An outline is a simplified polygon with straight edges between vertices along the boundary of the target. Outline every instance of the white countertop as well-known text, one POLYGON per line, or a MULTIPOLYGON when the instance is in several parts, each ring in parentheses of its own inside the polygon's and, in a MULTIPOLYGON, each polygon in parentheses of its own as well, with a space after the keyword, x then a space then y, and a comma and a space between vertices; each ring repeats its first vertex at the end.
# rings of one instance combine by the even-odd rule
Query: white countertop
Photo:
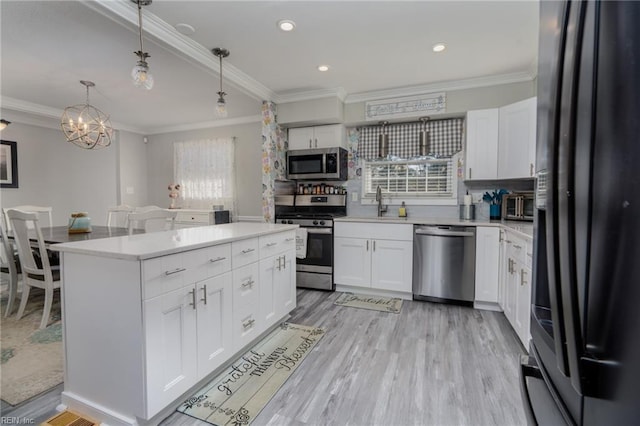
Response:
POLYGON ((388 217, 357 217, 347 216, 345 217, 335 218, 333 222, 358 222, 381 223, 409 224, 416 225, 448 225, 471 226, 491 226, 502 227, 517 232, 523 236, 529 238, 533 238, 533 222, 528 222, 495 220, 491 221, 487 220, 462 220, 454 218, 420 217, 409 217, 405 218, 386 216, 388 217))
POLYGON ((120 237, 107 238, 60 244, 54 244, 49 248, 59 251, 130 260, 142 260, 219 244, 295 229, 299 226, 267 223, 241 222, 234 223, 188 228, 171 231, 164 231, 120 237))

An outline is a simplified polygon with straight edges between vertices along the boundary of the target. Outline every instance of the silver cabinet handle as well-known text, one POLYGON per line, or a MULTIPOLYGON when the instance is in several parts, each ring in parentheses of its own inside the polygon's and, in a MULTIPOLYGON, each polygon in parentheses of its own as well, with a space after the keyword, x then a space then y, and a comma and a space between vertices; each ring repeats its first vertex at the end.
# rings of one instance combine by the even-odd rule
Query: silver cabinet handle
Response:
POLYGON ((244 288, 251 287, 254 283, 254 281, 250 279, 248 281, 244 282, 241 286, 244 288))
POLYGON ((194 310, 196 309, 196 292, 195 288, 188 293, 191 293, 192 297, 192 303, 190 303, 194 310))
POLYGON ((317 148, 318 147, 317 138, 313 141, 315 141, 315 143, 314 147, 317 148))
POLYGON ((524 280, 524 276, 526 272, 524 269, 521 269, 520 280, 521 278, 521 286, 525 285, 527 282, 524 280))
POLYGON ((514 244, 513 247, 517 249, 521 249, 522 247, 522 246, 514 244))
POLYGON ((510 244, 513 242, 510 240, 505 240, 506 243, 510 244))
POLYGON ((277 245, 277 242, 273 242, 272 243, 268 243, 267 242, 266 247, 271 247, 277 245))
POLYGON ((369 249, 369 240, 367 240, 366 243, 366 251, 370 250, 369 249))
POLYGON ((244 329, 251 328, 255 322, 254 318, 249 320, 245 321, 242 324, 242 325, 244 329))
POLYGON ((312 148, 312 139, 310 139, 309 142, 309 148, 312 148))
POLYGON ((509 273, 513 273, 513 261, 510 257, 508 260, 509 264, 508 262, 508 271, 509 273))
POLYGON ((472 168, 469 168, 469 179, 473 178, 472 177, 472 168))
POLYGON ((288 238, 284 240, 287 242, 293 241, 296 239, 294 238, 288 238))
POLYGON ((186 268, 177 268, 171 271, 165 271, 165 274, 166 276, 178 273, 185 271, 186 271, 186 268))
POLYGON ((280 255, 277 259, 278 264, 277 269, 279 272, 281 269, 281 259, 282 259, 280 255))
POLYGON ((255 251, 255 249, 254 248, 250 248, 248 249, 242 250, 241 253, 245 254, 255 251))
POLYGON ((206 284, 205 284, 202 289, 203 291, 203 298, 200 300, 204 302, 204 305, 207 305, 207 288, 206 284))
POLYGON ((218 257, 215 259, 209 259, 209 262, 213 263, 221 261, 226 259, 226 257, 218 257))
POLYGON ((286 269, 286 255, 283 255, 282 258, 282 268, 285 269, 286 269))
POLYGON ((376 249, 376 242, 377 241, 373 240, 373 251, 377 250, 376 249))
POLYGON ((534 176, 534 167, 533 163, 530 163, 530 176, 534 176))

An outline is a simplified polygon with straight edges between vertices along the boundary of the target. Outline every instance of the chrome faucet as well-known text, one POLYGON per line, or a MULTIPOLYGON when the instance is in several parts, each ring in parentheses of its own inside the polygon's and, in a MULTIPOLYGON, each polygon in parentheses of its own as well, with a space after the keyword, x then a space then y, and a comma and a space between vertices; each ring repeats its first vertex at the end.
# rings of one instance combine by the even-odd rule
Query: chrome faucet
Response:
POLYGON ((377 216, 381 218, 383 213, 387 212, 387 206, 383 206, 382 203, 382 194, 381 187, 378 185, 376 192, 376 196, 375 200, 377 201, 377 216))

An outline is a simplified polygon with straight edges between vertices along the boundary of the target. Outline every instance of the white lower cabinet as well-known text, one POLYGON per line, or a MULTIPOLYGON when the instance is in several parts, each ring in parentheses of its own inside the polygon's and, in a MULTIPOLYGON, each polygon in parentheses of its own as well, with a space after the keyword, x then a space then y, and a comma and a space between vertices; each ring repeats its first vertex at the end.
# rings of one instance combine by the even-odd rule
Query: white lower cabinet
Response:
POLYGON ((499 297, 499 277, 500 255, 500 229, 496 227, 482 227, 478 226, 476 230, 476 256, 475 279, 475 302, 494 304, 498 307, 499 297))
POLYGON ((407 224, 392 224, 336 222, 334 226, 334 282, 339 285, 351 286, 408 293, 412 292, 413 225, 407 224))
POLYGON ((198 380, 221 365, 233 352, 233 342, 231 329, 232 317, 232 292, 231 288, 232 273, 226 273, 221 275, 207 279, 196 284, 197 319, 196 323, 198 356, 198 380))

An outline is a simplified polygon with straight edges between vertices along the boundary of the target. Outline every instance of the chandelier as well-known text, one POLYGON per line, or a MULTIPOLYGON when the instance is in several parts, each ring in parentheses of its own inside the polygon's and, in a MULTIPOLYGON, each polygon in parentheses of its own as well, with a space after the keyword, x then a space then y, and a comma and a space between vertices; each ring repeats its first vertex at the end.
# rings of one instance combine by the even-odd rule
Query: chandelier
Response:
POLYGON ((152 89, 154 82, 153 76, 149 71, 149 66, 145 60, 151 56, 146 52, 144 52, 143 45, 142 22, 142 6, 147 6, 152 3, 152 0, 130 0, 138 6, 139 33, 140 50, 133 53, 138 56, 138 60, 132 71, 131 75, 135 86, 144 88, 148 90, 152 89))
POLYGON ((88 149, 101 148, 106 147, 110 145, 113 132, 109 118, 109 116, 89 104, 89 88, 95 86, 94 82, 82 80, 79 82, 86 87, 86 104, 79 104, 65 108, 61 121, 61 126, 67 140, 82 148, 88 149))
POLYGON ((223 78, 222 63, 222 59, 230 55, 228 49, 218 48, 212 49, 213 54, 219 58, 220 67, 220 89, 217 93, 219 97, 217 101, 217 105, 216 110, 218 116, 223 117, 227 117, 228 112, 227 111, 226 103, 224 97, 227 94, 223 91, 222 84, 223 78))

